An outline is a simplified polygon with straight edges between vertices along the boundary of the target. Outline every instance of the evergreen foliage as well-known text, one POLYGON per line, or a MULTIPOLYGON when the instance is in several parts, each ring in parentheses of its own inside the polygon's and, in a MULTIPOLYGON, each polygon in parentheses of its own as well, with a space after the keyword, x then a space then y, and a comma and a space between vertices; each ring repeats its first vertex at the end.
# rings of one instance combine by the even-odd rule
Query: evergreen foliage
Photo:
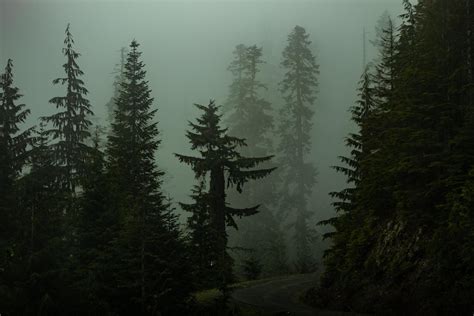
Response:
POLYGON ((110 188, 106 171, 106 163, 104 155, 100 148, 100 132, 97 127, 93 137, 94 148, 90 151, 85 163, 85 178, 83 184, 83 191, 79 200, 77 221, 75 225, 77 232, 77 239, 74 250, 75 256, 73 276, 75 290, 80 300, 79 305, 83 312, 94 314, 111 314, 113 304, 110 300, 111 285, 113 277, 109 270, 113 254, 111 246, 117 227, 117 220, 113 211, 109 208, 110 194, 110 188))
POLYGON ((311 245, 315 237, 315 232, 310 223, 313 212, 308 209, 307 203, 315 183, 316 172, 314 166, 306 160, 311 148, 311 141, 310 134, 314 112, 313 108, 316 98, 318 83, 319 66, 310 48, 311 42, 305 29, 297 25, 288 36, 288 43, 283 52, 283 60, 281 64, 286 71, 284 78, 279 85, 285 100, 285 105, 280 111, 278 131, 280 142, 278 147, 280 172, 281 176, 280 197, 280 211, 290 217, 295 232, 294 237, 294 243, 296 250, 296 269, 300 272, 308 272, 316 269, 311 245))
POLYGON ((246 146, 245 140, 227 135, 227 129, 220 127, 221 116, 218 112, 219 108, 213 100, 206 106, 195 104, 203 112, 195 124, 190 121, 191 130, 186 133, 191 145, 191 149, 200 151, 200 157, 195 157, 178 154, 176 155, 180 161, 191 166, 198 180, 208 176, 209 182, 209 189, 206 195, 208 201, 210 230, 207 234, 213 238, 212 250, 211 254, 215 254, 217 258, 210 258, 214 263, 214 275, 217 281, 217 285, 225 294, 228 285, 232 279, 232 263, 227 251, 227 235, 226 226, 237 228, 235 217, 249 216, 256 214, 259 205, 240 209, 229 207, 226 202, 226 187, 235 186, 238 192, 242 192, 244 184, 250 180, 255 180, 263 178, 271 173, 275 168, 253 169, 260 164, 270 160, 273 156, 255 157, 244 157, 237 151, 237 147, 246 146))
POLYGON ((20 299, 13 314, 37 315, 35 314, 59 315, 61 311, 68 310, 71 301, 69 296, 68 281, 68 244, 64 238, 66 231, 66 220, 63 207, 67 198, 58 180, 60 170, 56 167, 54 154, 49 144, 44 122, 40 122, 39 130, 35 133, 29 157, 30 163, 30 172, 18 180, 19 209, 21 214, 16 242, 21 246, 18 251, 19 257, 16 267, 18 274, 14 274, 19 292, 16 298, 20 299))
POLYGON ((199 185, 194 186, 192 193, 193 204, 180 203, 181 208, 191 214, 187 221, 187 227, 189 231, 188 239, 190 255, 192 262, 195 283, 197 288, 202 289, 212 288, 217 282, 213 275, 213 266, 217 256, 215 252, 214 242, 216 233, 211 225, 211 219, 209 195, 206 191, 205 179, 201 178, 199 185))
POLYGON ((135 40, 131 43, 125 67, 125 80, 121 83, 120 94, 116 101, 117 108, 107 149, 109 175, 111 183, 111 207, 117 222, 116 234, 112 242, 114 254, 113 270, 116 290, 114 299, 116 312, 124 315, 129 314, 151 315, 159 312, 166 315, 178 312, 187 301, 190 289, 190 285, 187 279, 189 273, 183 239, 171 211, 171 205, 162 192, 161 186, 164 173, 156 167, 154 156, 160 142, 157 122, 153 120, 157 110, 152 108, 153 100, 145 75, 144 65, 140 58, 141 54, 138 50, 139 45, 135 40))
MULTIPOLYGON (((354 142, 349 138, 348 144, 355 149, 350 157, 342 160, 347 165, 338 169, 346 173, 354 186, 334 195, 340 200, 335 204, 340 212, 336 218, 326 222, 334 225, 336 231, 330 235, 334 243, 326 255, 326 269, 318 295, 321 301, 331 306, 345 306, 354 310, 400 314, 448 314, 469 315, 473 311, 472 298, 474 294, 471 253, 474 242, 471 232, 472 215, 469 211, 473 161, 471 153, 472 135, 473 83, 473 20, 474 8, 472 2, 460 0, 452 1, 441 0, 437 1, 420 1, 416 6, 404 1, 406 11, 402 16, 402 25, 397 29, 391 20, 386 18, 376 43, 380 53, 375 69, 363 82, 361 91, 369 91, 371 110, 359 126, 358 141, 354 142), (370 80, 370 90, 363 89, 370 80)), ((361 93, 363 104, 369 99, 361 93)))
POLYGON ((13 65, 12 59, 8 59, 5 71, 0 77, 0 221, 2 225, 0 232, 0 308, 7 312, 15 309, 15 300, 14 293, 19 290, 20 286, 15 278, 17 274, 21 273, 18 268, 23 259, 21 254, 22 246, 19 241, 22 236, 20 230, 22 217, 19 209, 19 205, 17 181, 25 165, 27 157, 27 147, 31 140, 31 129, 22 131, 22 125, 31 111, 22 104, 17 103, 22 96, 19 92, 19 88, 14 86, 13 65))
POLYGON ((107 111, 107 116, 109 123, 113 123, 116 109, 116 101, 119 96, 121 84, 125 79, 124 75, 125 69, 126 58, 127 50, 124 46, 120 50, 120 61, 117 65, 116 63, 114 71, 115 74, 113 86, 114 90, 113 91, 113 95, 106 105, 107 111))
MULTIPOLYGON (((191 192, 192 203, 179 203, 188 214, 186 231, 182 231, 171 199, 163 192, 165 174, 159 167, 156 157, 162 141, 155 103, 137 41, 133 40, 127 53, 123 47, 111 100, 106 104, 111 127, 103 150, 99 127, 91 138, 93 116, 69 25, 63 47, 65 76, 52 81, 65 87, 65 93, 48 101, 56 107, 56 113, 41 119, 37 128, 25 128, 30 112, 20 101, 22 96, 14 83, 13 64, 9 58, 0 80, 0 315, 153 315, 236 314, 229 307, 231 283, 236 280, 229 248, 246 250, 238 264, 247 280, 288 272, 285 229, 293 233, 296 272, 311 273, 317 268, 312 246, 315 235, 310 202, 317 172, 310 161, 312 124, 318 89, 319 69, 306 29, 296 26, 289 35, 281 63, 285 72, 279 87, 285 102, 276 125, 272 116, 272 106, 264 96, 267 88, 261 81, 264 60, 262 47, 237 45, 229 69, 233 77, 225 107, 227 128, 223 127, 220 109, 213 100, 207 105, 195 105, 201 114, 185 133, 196 156, 175 154, 180 162, 190 165, 198 182, 191 192), (216 288, 223 292, 215 305, 203 311, 195 307, 192 292, 216 288), (275 133, 278 141, 279 162, 271 162, 275 133), (229 228, 241 229, 229 239, 229 228)), ((340 158, 341 165, 333 168, 347 177, 347 187, 332 194, 336 216, 320 223, 335 228, 323 236, 332 242, 324 257, 325 268, 318 289, 312 292, 320 307, 389 315, 471 315, 474 307, 474 2, 470 0, 419 0, 416 5, 404 0, 400 26, 386 13, 378 22, 374 44, 379 54, 363 73, 359 83, 358 98, 350 110, 356 130, 345 139, 349 154, 340 158)))
POLYGON ((91 123, 86 116, 93 115, 90 104, 86 97, 89 91, 84 87, 84 83, 81 78, 84 73, 79 67, 77 60, 80 55, 73 47, 74 42, 69 23, 65 31, 66 37, 64 41, 63 55, 67 58, 63 66, 66 76, 61 78, 54 79, 52 84, 60 84, 66 86, 66 95, 52 98, 49 102, 55 106, 58 112, 50 116, 44 117, 45 122, 52 123, 52 128, 47 130, 48 135, 57 141, 52 146, 55 157, 57 167, 61 170, 60 175, 60 182, 63 189, 74 195, 78 186, 84 169, 84 163, 90 149, 86 142, 90 135, 89 128, 91 123))
MULTIPOLYGON (((246 140, 247 146, 241 149, 241 153, 252 156, 267 155, 273 151, 273 142, 271 136, 274 128, 271 104, 261 96, 267 87, 257 79, 261 65, 265 63, 262 58, 263 50, 255 45, 249 46, 238 44, 234 51, 234 59, 228 67, 233 76, 233 81, 229 88, 229 96, 225 104, 230 135, 239 135, 246 140)), ((239 222, 242 227, 239 231, 230 235, 230 244, 245 250, 253 252, 264 265, 264 273, 268 275, 282 274, 287 271, 286 245, 281 226, 281 218, 277 215, 276 204, 277 199, 275 187, 278 180, 275 172, 264 179, 247 184, 246 195, 242 196, 236 192, 229 192, 229 197, 232 202, 241 205, 249 202, 254 204, 261 203, 260 212, 251 218, 242 218, 239 222)), ((266 163, 266 167, 275 167, 274 163, 266 163)), ((245 257, 237 256, 242 261, 245 257)))

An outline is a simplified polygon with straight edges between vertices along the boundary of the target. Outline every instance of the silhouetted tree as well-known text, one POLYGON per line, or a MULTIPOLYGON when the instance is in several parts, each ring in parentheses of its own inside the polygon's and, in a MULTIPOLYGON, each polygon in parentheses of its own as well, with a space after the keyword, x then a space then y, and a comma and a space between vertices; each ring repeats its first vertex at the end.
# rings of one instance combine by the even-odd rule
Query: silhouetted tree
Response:
POLYGON ((92 139, 94 146, 86 158, 83 185, 83 191, 79 199, 77 219, 75 224, 77 237, 74 246, 73 277, 75 289, 77 293, 79 304, 83 313, 99 314, 97 313, 107 314, 111 313, 113 305, 110 301, 111 283, 112 275, 110 270, 113 253, 111 247, 117 228, 117 218, 111 208, 109 208, 110 192, 109 180, 105 167, 105 157, 100 148, 100 130, 97 126, 92 139))
POLYGON ((124 75, 127 51, 125 47, 120 48, 120 61, 117 65, 116 63, 114 71, 115 74, 113 86, 114 90, 113 91, 113 95, 106 105, 109 124, 113 122, 116 109, 116 101, 119 96, 121 84, 125 79, 124 75))
POLYGON ((17 294, 20 301, 16 313, 31 315, 43 314, 57 315, 62 311, 67 310, 72 302, 70 289, 68 285, 69 278, 68 271, 70 250, 66 247, 70 244, 63 238, 66 234, 66 225, 63 206, 68 197, 61 188, 61 184, 58 180, 60 170, 56 167, 54 154, 49 144, 44 122, 40 122, 39 128, 34 135, 29 157, 29 172, 18 181, 19 210, 21 215, 19 232, 21 236, 18 241, 21 246, 19 253, 23 259, 18 268, 23 269, 23 275, 16 274, 16 280, 22 289, 17 294))
POLYGON ((210 205, 209 196, 206 190, 205 179, 201 179, 199 184, 194 187, 191 196, 195 203, 190 204, 180 203, 181 207, 186 211, 192 213, 187 222, 187 227, 189 231, 188 239, 190 255, 193 262, 194 278, 197 288, 212 288, 216 283, 215 277, 212 273, 214 263, 217 256, 214 245, 215 237, 215 233, 210 221, 210 205))
POLYGON ((61 170, 60 174, 62 186, 70 194, 75 195, 77 186, 80 185, 81 176, 84 170, 84 163, 90 147, 85 143, 90 136, 89 128, 91 124, 87 117, 93 114, 90 103, 86 98, 88 91, 84 86, 84 82, 81 78, 84 74, 77 64, 77 60, 80 55, 73 47, 74 42, 69 23, 65 31, 66 35, 64 42, 63 54, 66 58, 66 62, 63 66, 66 76, 53 80, 53 84, 60 84, 66 86, 66 95, 52 98, 49 102, 55 105, 58 112, 50 116, 44 117, 45 122, 52 123, 52 128, 46 131, 56 142, 51 145, 55 156, 57 167, 61 170))
POLYGON ((227 243, 227 237, 226 226, 237 227, 234 217, 250 216, 256 214, 259 205, 242 209, 230 208, 226 202, 226 187, 235 186, 238 191, 242 193, 243 185, 250 180, 254 180, 263 178, 272 172, 274 168, 254 170, 249 170, 264 162, 270 160, 272 156, 249 158, 241 156, 237 150, 238 146, 245 146, 245 140, 227 135, 227 129, 220 127, 221 116, 218 112, 218 108, 212 100, 207 106, 196 104, 197 108, 204 113, 197 119, 197 123, 190 123, 192 130, 187 132, 187 136, 191 144, 191 149, 200 151, 201 157, 195 157, 176 154, 180 161, 190 165, 195 173, 196 178, 209 177, 208 205, 210 214, 210 224, 211 234, 214 234, 213 247, 213 253, 217 254, 215 265, 214 274, 218 275, 218 286, 225 293, 232 276, 231 265, 231 260, 226 251, 227 243))
POLYGON ((18 189, 16 183, 25 165, 27 156, 27 147, 31 139, 31 129, 23 130, 22 125, 31 111, 22 104, 17 103, 22 96, 13 81, 13 65, 12 60, 8 59, 5 71, 0 77, 0 221, 2 225, 0 232, 0 308, 7 313, 13 313, 18 298, 15 294, 19 285, 16 278, 15 272, 21 271, 20 267, 26 260, 21 254, 23 239, 21 228, 21 213, 19 206, 18 189))
POLYGON ((117 234, 113 242, 116 259, 111 266, 115 274, 117 291, 114 304, 117 312, 121 314, 130 314, 135 313, 148 315, 177 313, 181 307, 186 304, 190 289, 188 262, 184 249, 184 243, 170 209, 170 204, 162 192, 161 185, 164 173, 157 168, 154 157, 161 141, 159 137, 158 124, 154 119, 157 109, 152 109, 153 99, 146 79, 145 65, 140 59, 141 54, 138 50, 139 43, 132 41, 125 66, 125 80, 121 83, 120 94, 116 101, 117 107, 107 149, 109 175, 111 179, 111 201, 110 206, 118 219, 117 234))

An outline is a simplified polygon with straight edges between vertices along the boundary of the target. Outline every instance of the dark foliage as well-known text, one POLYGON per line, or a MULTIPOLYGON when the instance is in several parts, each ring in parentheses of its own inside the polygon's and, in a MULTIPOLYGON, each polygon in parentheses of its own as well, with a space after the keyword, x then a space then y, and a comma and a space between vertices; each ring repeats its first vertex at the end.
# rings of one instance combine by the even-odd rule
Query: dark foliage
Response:
MULTIPOLYGON (((246 146, 245 139, 229 136, 226 129, 220 126, 221 117, 218 112, 218 108, 212 100, 207 106, 195 104, 203 112, 195 124, 190 121, 191 130, 186 133, 191 145, 191 149, 200 151, 200 157, 194 157, 176 154, 180 161, 190 165, 195 173, 196 178, 201 180, 207 176, 209 180, 209 189, 205 196, 200 202, 202 208, 208 206, 209 218, 209 226, 199 227, 194 228, 203 230, 208 227, 209 231, 203 233, 207 234, 212 241, 212 250, 208 255, 216 255, 210 258, 214 267, 210 277, 217 280, 216 284, 225 294, 228 285, 232 279, 232 261, 227 252, 227 235, 226 226, 237 228, 235 217, 249 216, 256 214, 259 205, 239 209, 230 207, 226 202, 226 187, 235 186, 238 192, 242 192, 243 186, 246 182, 263 178, 272 172, 274 168, 261 169, 255 170, 256 166, 271 159, 272 156, 245 158, 237 151, 237 147, 246 146)), ((198 207, 193 211, 201 211, 198 207)))
POLYGON ((316 98, 318 84, 319 66, 310 48, 311 42, 305 29, 297 25, 288 36, 288 43, 283 52, 283 60, 281 64, 286 71, 284 77, 279 86, 285 100, 285 105, 280 111, 278 133, 280 140, 278 148, 281 183, 279 190, 280 202, 280 212, 286 215, 291 221, 291 225, 294 230, 294 243, 296 251, 296 258, 295 267, 297 271, 305 273, 316 270, 312 245, 316 236, 316 233, 310 221, 314 213, 307 204, 315 183, 316 171, 312 163, 308 162, 308 158, 311 148, 310 130, 312 126, 313 108, 316 98))
POLYGON ((472 248, 474 241, 472 233, 473 214, 471 210, 473 154, 472 147, 473 79, 473 41, 474 7, 472 1, 420 1, 416 6, 404 1, 406 11, 402 16, 402 24, 397 30, 392 20, 386 18, 379 30, 376 43, 380 53, 373 71, 365 74, 360 91, 360 101, 353 111, 353 117, 359 127, 359 133, 348 137, 348 144, 352 149, 352 156, 342 159, 346 166, 337 168, 345 173, 354 186, 333 195, 340 200, 335 203, 340 215, 326 223, 334 225, 336 231, 330 235, 334 243, 326 255, 326 269, 318 295, 321 302, 333 306, 389 314, 470 315, 474 309, 472 298, 474 294, 472 248))

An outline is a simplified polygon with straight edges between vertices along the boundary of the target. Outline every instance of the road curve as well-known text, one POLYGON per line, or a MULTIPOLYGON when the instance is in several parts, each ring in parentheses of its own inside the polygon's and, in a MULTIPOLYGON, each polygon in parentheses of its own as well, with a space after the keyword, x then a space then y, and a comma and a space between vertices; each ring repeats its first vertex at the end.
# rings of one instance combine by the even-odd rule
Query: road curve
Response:
POLYGON ((350 315, 349 313, 335 312, 319 310, 313 308, 301 302, 300 297, 306 290, 316 285, 319 279, 319 274, 306 274, 304 275, 297 275, 271 280, 248 287, 235 290, 232 295, 233 299, 239 302, 256 307, 272 315, 320 316, 327 316, 350 315))

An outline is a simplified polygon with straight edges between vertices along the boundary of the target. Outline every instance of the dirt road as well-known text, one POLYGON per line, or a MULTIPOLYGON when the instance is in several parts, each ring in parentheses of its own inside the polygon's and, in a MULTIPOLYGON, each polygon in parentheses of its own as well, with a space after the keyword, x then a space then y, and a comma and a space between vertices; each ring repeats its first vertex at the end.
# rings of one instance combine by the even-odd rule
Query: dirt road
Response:
POLYGON ((272 315, 319 316, 333 316, 342 315, 347 316, 352 314, 347 313, 324 311, 315 309, 301 302, 300 298, 303 293, 318 282, 319 275, 308 274, 306 275, 297 275, 268 281, 245 288, 239 289, 233 292, 233 299, 245 304, 257 307, 272 315))

